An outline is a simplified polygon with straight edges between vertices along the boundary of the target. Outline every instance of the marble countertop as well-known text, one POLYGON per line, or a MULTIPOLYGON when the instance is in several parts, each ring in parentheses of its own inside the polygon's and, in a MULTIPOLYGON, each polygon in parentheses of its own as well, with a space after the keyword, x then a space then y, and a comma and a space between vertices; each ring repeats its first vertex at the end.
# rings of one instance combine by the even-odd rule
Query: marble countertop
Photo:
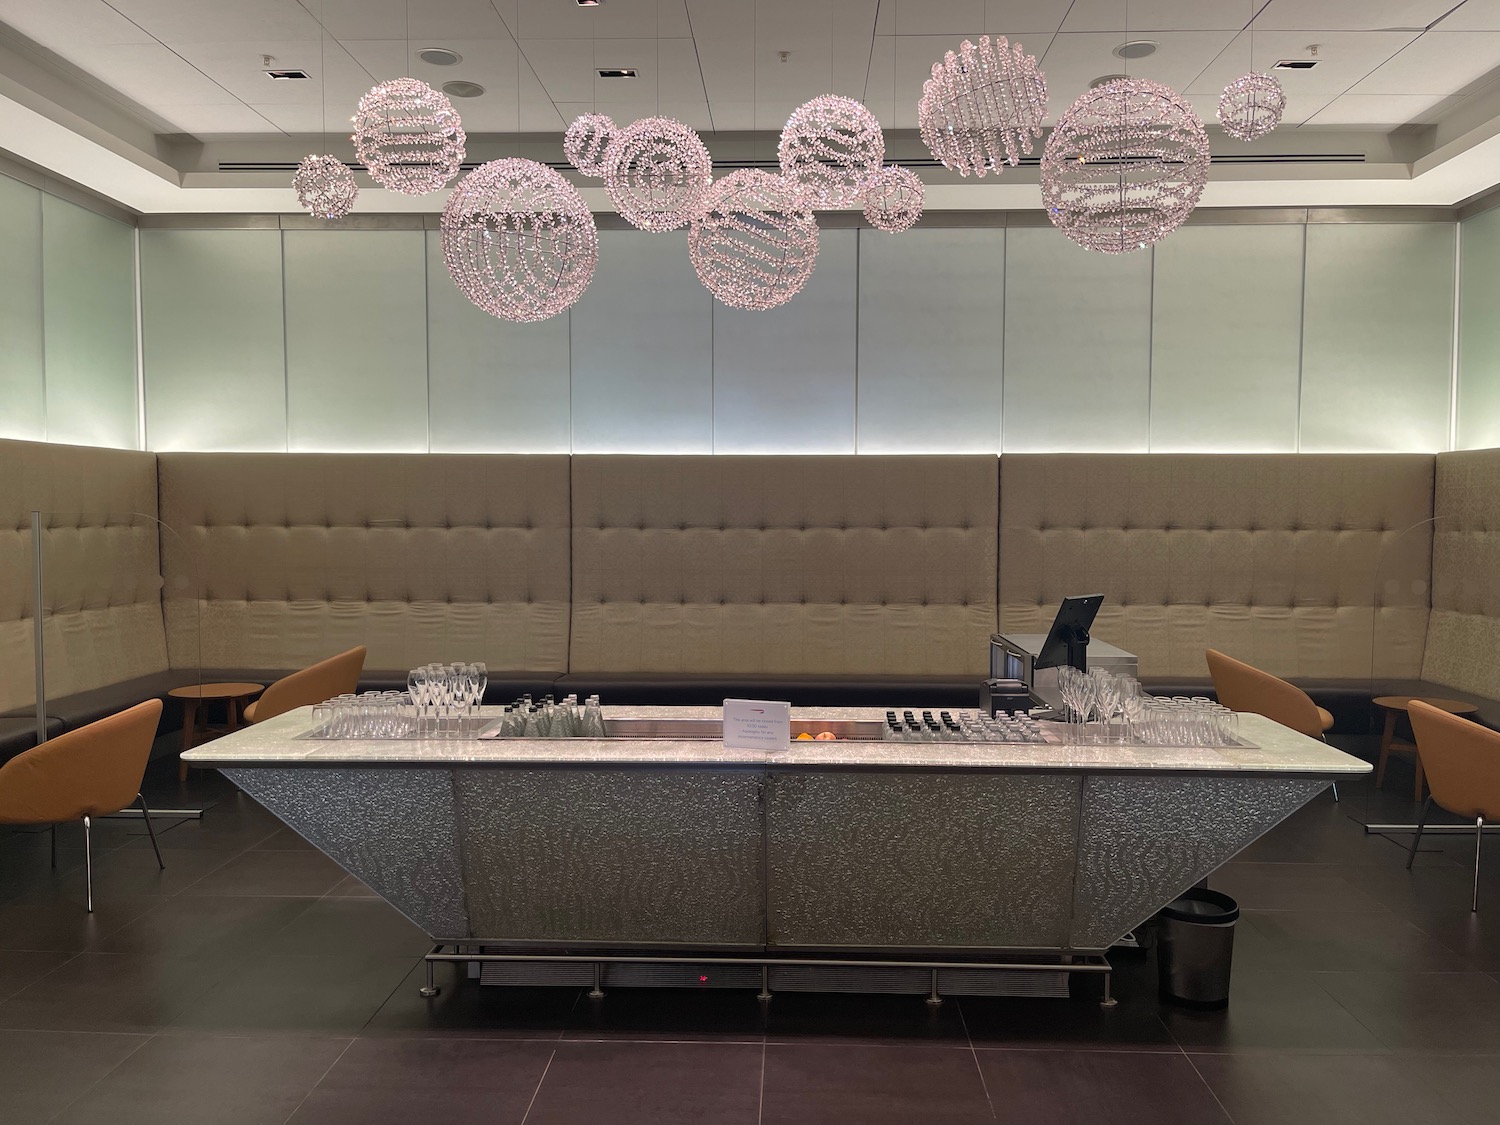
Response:
MULTIPOLYGON (((181 755, 191 765, 206 767, 401 765, 638 767, 642 766, 817 769, 913 769, 1218 772, 1242 774, 1277 773, 1337 777, 1371 772, 1371 764, 1256 715, 1241 715, 1238 734, 1254 746, 1222 748, 1150 747, 1142 745, 858 742, 794 742, 785 750, 727 750, 716 740, 464 739, 321 740, 304 738, 311 728, 311 708, 303 708, 224 736, 181 755)), ((715 707, 605 707, 606 718, 720 718, 721 710, 715 707)), ((792 708, 792 719, 884 719, 883 708, 792 708)), ((500 716, 500 708, 485 708, 485 718, 500 716)))

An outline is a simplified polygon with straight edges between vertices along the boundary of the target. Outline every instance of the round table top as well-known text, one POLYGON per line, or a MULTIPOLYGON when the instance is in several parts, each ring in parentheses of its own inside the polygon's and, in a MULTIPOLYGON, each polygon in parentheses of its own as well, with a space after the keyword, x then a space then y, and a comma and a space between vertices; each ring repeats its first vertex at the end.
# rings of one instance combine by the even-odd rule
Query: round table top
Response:
POLYGON ((235 683, 209 683, 198 685, 187 685, 169 690, 168 695, 179 698, 211 699, 236 698, 248 696, 263 690, 264 685, 256 683, 233 682, 235 683))
POLYGON ((1457 715, 1474 713, 1478 711, 1477 705, 1460 700, 1402 695, 1376 697, 1373 701, 1376 705, 1393 710, 1406 711, 1413 700, 1418 700, 1436 708, 1457 715))

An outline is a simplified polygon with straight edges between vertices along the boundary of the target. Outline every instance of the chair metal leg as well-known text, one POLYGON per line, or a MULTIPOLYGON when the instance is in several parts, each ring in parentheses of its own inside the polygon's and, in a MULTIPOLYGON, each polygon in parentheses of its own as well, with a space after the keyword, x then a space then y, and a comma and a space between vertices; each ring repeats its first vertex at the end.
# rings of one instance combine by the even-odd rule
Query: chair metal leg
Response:
POLYGON ((1476 826, 1473 891, 1471 905, 1471 912, 1477 913, 1481 856, 1484 822, 1483 816, 1478 816, 1476 820, 1476 826))
POLYGON ((84 830, 85 853, 86 903, 87 911, 93 913, 92 894, 91 822, 90 817, 84 815, 82 819, 84 830))
POLYGON ((1434 799, 1429 795, 1421 809, 1416 826, 1406 866, 1407 870, 1411 870, 1422 836, 1426 820, 1434 799))
POLYGON ((160 869, 164 871, 165 865, 161 855, 150 812, 142 794, 138 793, 137 802, 141 810, 160 869))
POLYGON ((1337 783, 1335 781, 1331 786, 1333 799, 1337 804, 1340 801, 1337 783))

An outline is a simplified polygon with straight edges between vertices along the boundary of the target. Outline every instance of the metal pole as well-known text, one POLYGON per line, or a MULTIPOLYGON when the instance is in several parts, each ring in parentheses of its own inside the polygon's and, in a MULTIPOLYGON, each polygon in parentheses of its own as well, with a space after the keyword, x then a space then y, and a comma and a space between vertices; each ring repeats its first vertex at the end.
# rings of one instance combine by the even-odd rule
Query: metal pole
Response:
POLYGON ((44 610, 44 583, 41 512, 34 509, 31 513, 31 531, 33 547, 34 587, 34 640, 36 741, 39 746, 47 740, 44 638, 43 618, 44 610))
MULTIPOLYGON (((1365 834, 1378 834, 1388 832, 1416 832, 1419 826, 1414 823, 1405 824, 1369 824, 1364 826, 1365 834)), ((1432 825, 1428 824, 1422 828, 1423 834, 1448 833, 1460 833, 1467 834, 1475 831, 1474 826, 1463 824, 1459 825, 1449 824, 1432 825)), ((1483 831, 1500 832, 1500 824, 1485 824, 1483 831)))

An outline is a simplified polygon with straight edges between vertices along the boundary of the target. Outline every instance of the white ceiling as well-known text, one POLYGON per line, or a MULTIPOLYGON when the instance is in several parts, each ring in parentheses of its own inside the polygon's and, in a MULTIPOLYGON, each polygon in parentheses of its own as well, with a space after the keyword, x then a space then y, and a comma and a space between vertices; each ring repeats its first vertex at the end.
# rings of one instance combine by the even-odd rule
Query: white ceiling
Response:
MULTIPOLYGON (((622 120, 658 113, 674 116, 707 133, 759 133, 771 143, 792 108, 821 93, 839 92, 864 100, 888 129, 914 129, 919 91, 934 62, 968 36, 1005 34, 1042 60, 1054 118, 1097 76, 1124 72, 1160 80, 1181 91, 1211 123, 1221 87, 1239 74, 1289 58, 1318 57, 1314 71, 1278 73, 1289 98, 1285 126, 1274 135, 1275 151, 1366 151, 1370 164, 1354 171, 1270 169, 1261 176, 1283 185, 1261 197, 1279 205, 1294 198, 1284 184, 1300 177, 1307 204, 1329 202, 1313 185, 1330 177, 1386 183, 1386 199, 1401 203, 1500 182, 1500 162, 1468 161, 1466 175, 1441 189, 1413 187, 1422 158, 1441 150, 1446 161, 1500 133, 1500 0, 606 0, 591 9, 563 0, 0 0, 0 58, 15 58, 94 100, 160 143, 120 142, 116 124, 90 130, 70 112, 48 110, 34 77, 0 70, 0 97, 17 101, 13 137, 0 130, 0 146, 39 163, 53 150, 79 156, 28 111, 167 180, 174 193, 194 184, 226 190, 260 181, 204 182, 208 161, 320 148, 346 152, 348 120, 360 95, 377 81, 410 74, 436 85, 459 78, 485 86, 482 98, 455 100, 471 138, 532 134, 551 143, 576 114, 596 109, 622 120), (1156 40, 1156 54, 1127 64, 1111 51, 1127 38, 1156 40), (434 67, 415 58, 418 49, 448 47, 464 57, 456 67, 434 67), (311 82, 274 82, 263 73, 267 54, 275 67, 305 69, 311 82), (634 67, 635 80, 599 80, 598 67, 634 67), (1413 136, 1431 138, 1404 157, 1413 136), (198 151, 197 165, 172 155, 198 151)), ((1334 198, 1368 202, 1369 183, 1334 198)))
POLYGON ((1396 127, 1432 122, 1500 66, 1500 0, 1468 0, 1429 31, 1457 0, 870 0, 609 0, 589 9, 568 0, 250 0, 0 0, 0 21, 154 118, 158 128, 201 137, 341 133, 359 95, 376 81, 408 74, 436 83, 459 78, 486 86, 486 95, 457 103, 470 133, 557 132, 580 111, 596 108, 624 118, 662 111, 705 131, 775 129, 802 100, 832 90, 865 99, 888 128, 913 127, 919 90, 933 63, 966 36, 1005 33, 1042 59, 1055 114, 1096 76, 1128 69, 1110 53, 1126 37, 1158 40, 1159 51, 1127 68, 1181 89, 1208 115, 1224 82, 1252 67, 1250 20, 1254 9, 1254 66, 1307 56, 1317 44, 1318 69, 1280 75, 1289 95, 1288 125, 1396 127), (277 83, 264 76, 262 56, 313 75, 307 83, 277 83), (415 58, 416 49, 445 46, 464 56, 457 67, 434 67, 415 58), (636 80, 599 80, 600 66, 635 67, 636 80))

